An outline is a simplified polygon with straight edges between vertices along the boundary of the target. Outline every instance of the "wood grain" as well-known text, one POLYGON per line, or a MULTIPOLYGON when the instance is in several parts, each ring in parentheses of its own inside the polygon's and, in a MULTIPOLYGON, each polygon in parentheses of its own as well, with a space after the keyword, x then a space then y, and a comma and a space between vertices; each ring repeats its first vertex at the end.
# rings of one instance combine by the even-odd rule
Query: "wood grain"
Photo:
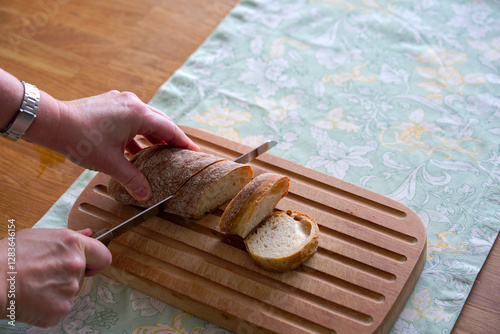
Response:
MULTIPOLYGON (((59 99, 68 100, 99 94, 112 89, 134 91, 143 101, 148 101, 160 86, 208 36, 238 0, 146 0, 142 1, 120 0, 98 1, 45 0, 39 1, 20 0, 12 1, 1 0, 0 5, 0 67, 20 78, 36 85, 59 99)), ((6 236, 6 219, 16 218, 18 229, 30 227, 37 222, 73 182, 83 170, 69 162, 63 157, 36 145, 21 141, 14 144, 6 140, 0 140, 0 172, 1 176, 0 207, 1 215, 0 236, 6 236)), ((500 246, 496 243, 480 274, 455 327, 454 333, 493 333, 498 331, 500 318, 500 284, 498 280, 500 273, 500 246)))
MULTIPOLYGON (((295 270, 280 274, 268 272, 253 264, 240 238, 219 232, 218 227, 223 208, 201 219, 189 219, 167 214, 156 217, 129 231, 112 242, 113 264, 104 274, 145 294, 151 294, 152 288, 159 293, 156 298, 200 317, 206 316, 204 312, 206 304, 212 307, 214 313, 226 315, 223 323, 209 314, 207 320, 233 331, 239 331, 243 322, 259 332, 308 333, 387 333, 407 300, 422 270, 426 257, 426 230, 420 218, 408 207, 377 194, 324 174, 268 154, 263 154, 249 164, 257 175, 268 171, 290 177, 290 192, 278 203, 277 210, 292 209, 314 217, 320 228, 319 249, 307 262, 295 270), (184 299, 190 300, 189 306, 182 303, 184 299), (173 294, 177 295, 176 301, 170 299, 173 294)), ((109 177, 99 173, 75 202, 68 219, 69 228, 77 230, 89 227, 95 231, 114 227, 137 213, 138 209, 118 203, 106 193, 109 177)), ((210 133, 186 127, 181 127, 205 152, 231 160, 252 149, 210 133)))
POLYGON ((479 333, 483 334, 496 333, 500 332, 499 282, 500 272, 500 244, 497 239, 486 261, 475 282, 471 292, 458 319, 453 330, 452 334, 462 334, 479 333))

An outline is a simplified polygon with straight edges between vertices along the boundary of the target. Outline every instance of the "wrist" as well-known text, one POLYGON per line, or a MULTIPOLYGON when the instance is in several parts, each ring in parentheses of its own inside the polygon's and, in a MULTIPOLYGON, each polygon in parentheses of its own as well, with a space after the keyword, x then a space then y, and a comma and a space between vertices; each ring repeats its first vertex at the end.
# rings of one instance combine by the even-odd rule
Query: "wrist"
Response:
MULTIPOLYGON (((57 129, 59 129, 60 111, 62 103, 43 91, 40 91, 40 100, 38 104, 37 117, 34 118, 22 138, 28 141, 53 149, 57 144, 55 141, 57 137, 57 129)), ((14 120, 23 104, 25 89, 22 82, 12 75, 0 68, 0 131, 5 130, 14 120)))
POLYGON ((21 106, 12 119, 8 126, 3 130, 1 132, 4 136, 12 140, 16 141, 22 137, 25 133, 32 123, 36 116, 40 98, 40 93, 39 89, 35 86, 31 84, 22 81, 24 94, 21 106))
POLYGON ((59 128, 61 108, 61 102, 57 100, 45 92, 40 91, 40 99, 37 116, 33 121, 23 137, 26 140, 57 151, 57 140, 56 140, 59 128))

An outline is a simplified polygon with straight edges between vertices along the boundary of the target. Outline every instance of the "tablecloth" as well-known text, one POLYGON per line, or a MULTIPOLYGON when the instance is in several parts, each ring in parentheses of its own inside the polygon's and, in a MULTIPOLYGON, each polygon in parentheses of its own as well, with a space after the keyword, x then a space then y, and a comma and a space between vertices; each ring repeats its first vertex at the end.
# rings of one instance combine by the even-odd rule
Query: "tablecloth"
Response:
MULTIPOLYGON (((500 1, 444 1, 430 0, 400 1, 352 0, 268 1, 244 0, 234 8, 209 37, 156 93, 150 104, 165 112, 177 123, 203 129, 252 147, 270 138, 279 142, 273 154, 363 187, 403 203, 415 211, 426 225, 428 239, 427 260, 420 278, 390 333, 447 333, 451 331, 500 228, 500 1)), ((123 285, 99 275, 87 279, 71 310, 56 328, 44 329, 18 324, 14 330, 25 333, 223 333, 227 331, 123 285)), ((87 170, 56 203, 35 227, 64 227, 72 204, 94 173, 87 170)), ((1 322, 0 330, 13 329, 1 322)))

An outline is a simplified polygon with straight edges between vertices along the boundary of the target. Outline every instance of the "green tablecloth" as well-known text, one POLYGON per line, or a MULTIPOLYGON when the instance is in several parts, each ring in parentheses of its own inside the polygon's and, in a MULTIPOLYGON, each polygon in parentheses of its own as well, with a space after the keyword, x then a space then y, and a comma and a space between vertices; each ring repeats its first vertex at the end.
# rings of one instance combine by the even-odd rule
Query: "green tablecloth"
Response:
MULTIPOLYGON (((210 37, 160 89, 150 103, 164 111, 180 124, 200 128, 251 146, 270 138, 280 143, 271 153, 400 201, 417 212, 428 229, 428 256, 424 270, 411 296, 393 327, 392 333, 448 333, 453 326, 500 229, 500 1, 401 1, 349 0, 271 1, 242 1, 223 21, 210 37)), ((16 330, 29 333, 222 333, 226 331, 99 275, 88 279, 72 310, 55 329, 42 329, 18 324, 16 330)), ((85 172, 35 227, 66 226, 68 211, 93 173, 85 172)), ((0 329, 11 329, 2 321, 0 329)))

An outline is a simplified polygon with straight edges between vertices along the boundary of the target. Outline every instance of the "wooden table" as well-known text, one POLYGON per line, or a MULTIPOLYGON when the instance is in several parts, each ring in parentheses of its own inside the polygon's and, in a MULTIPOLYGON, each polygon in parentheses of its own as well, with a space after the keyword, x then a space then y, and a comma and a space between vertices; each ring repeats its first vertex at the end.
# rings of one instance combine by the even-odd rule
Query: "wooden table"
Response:
MULTIPOLYGON (((197 48, 236 4, 238 0, 146 0, 142 1, 120 0, 99 1, 91 0, 80 2, 65 0, 47 0, 34 2, 27 0, 8 1, 2 0, 0 4, 0 67, 21 79, 33 83, 58 99, 69 100, 99 94, 112 89, 135 92, 143 101, 149 101, 158 88, 197 48)), ((59 155, 39 146, 22 141, 15 143, 1 139, 0 144, 0 172, 2 185, 0 195, 0 210, 1 214, 0 237, 6 237, 7 219, 15 218, 17 229, 29 228, 38 221, 84 170, 59 155)), ((500 282, 500 244, 496 243, 482 269, 455 327, 452 333, 495 333, 500 327, 500 282)))

